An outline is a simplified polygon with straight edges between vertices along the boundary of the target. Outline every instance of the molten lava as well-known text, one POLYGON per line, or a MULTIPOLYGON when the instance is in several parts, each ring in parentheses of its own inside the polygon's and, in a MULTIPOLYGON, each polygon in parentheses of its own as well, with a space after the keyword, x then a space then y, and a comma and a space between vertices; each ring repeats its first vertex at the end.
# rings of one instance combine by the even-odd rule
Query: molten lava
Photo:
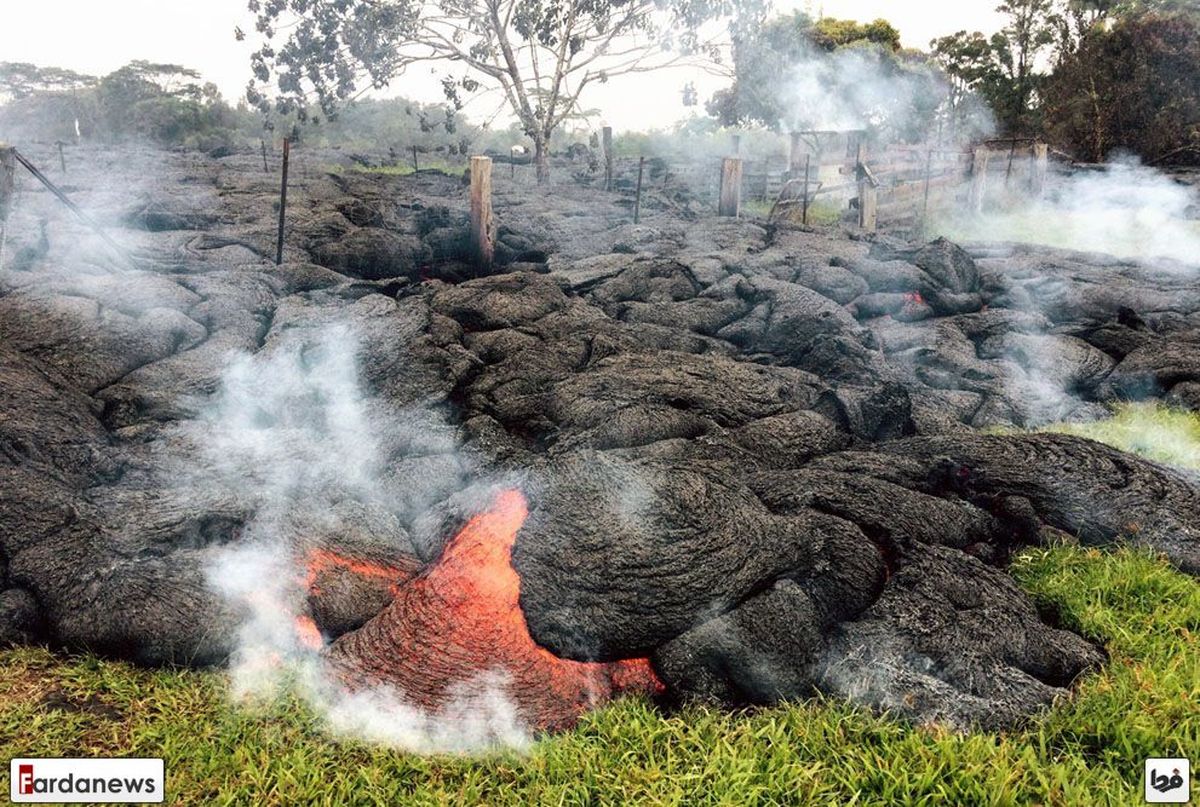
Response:
POLYGON ((325 549, 315 549, 310 552, 305 565, 306 571, 305 587, 310 594, 320 594, 319 578, 325 573, 333 571, 345 571, 366 579, 373 580, 387 586, 393 595, 397 593, 402 583, 414 574, 414 570, 346 557, 325 549))
POLYGON ((518 490, 501 492, 489 510, 471 519, 448 544, 439 561, 403 585, 391 605, 362 628, 337 640, 327 651, 331 664, 352 688, 384 682, 397 688, 414 704, 435 711, 448 704, 456 685, 468 684, 483 674, 499 671, 507 677, 505 693, 527 725, 537 729, 556 730, 571 727, 582 713, 623 691, 661 692, 663 688, 646 658, 610 663, 588 663, 561 659, 533 641, 519 604, 520 580, 511 563, 511 549, 528 513, 525 499, 518 490))

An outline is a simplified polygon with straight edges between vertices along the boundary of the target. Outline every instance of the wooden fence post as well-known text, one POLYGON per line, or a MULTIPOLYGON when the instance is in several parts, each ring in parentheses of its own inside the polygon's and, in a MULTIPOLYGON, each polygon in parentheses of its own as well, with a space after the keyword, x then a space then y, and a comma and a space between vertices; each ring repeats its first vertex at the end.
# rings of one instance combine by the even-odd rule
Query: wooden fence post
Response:
POLYGON ((731 134, 731 142, 732 154, 736 156, 740 155, 740 148, 741 136, 738 134, 731 134))
POLYGON ((635 195, 634 218, 633 217, 634 224, 638 224, 640 217, 640 200, 642 188, 643 177, 645 160, 644 156, 640 156, 639 162, 637 182, 635 195))
POLYGON ((612 134, 612 129, 609 125, 602 128, 602 144, 605 162, 605 191, 612 191, 613 169, 612 134))
POLYGON ((976 213, 982 213, 987 183, 988 164, 990 157, 990 151, 985 147, 975 148, 972 166, 971 184, 969 191, 969 208, 976 213))
POLYGON ((14 148, 0 141, 0 226, 4 225, 10 213, 15 189, 15 183, 16 161, 14 148))
POLYGON ((930 189, 932 167, 933 151, 929 150, 927 154, 925 170, 921 222, 924 229, 928 212, 930 189))
POLYGON ((61 173, 65 175, 66 171, 64 147, 64 141, 58 140, 56 143, 59 152, 61 173))
POLYGON ((874 182, 868 179, 863 179, 859 184, 859 224, 864 231, 873 232, 877 229, 878 190, 874 182))
POLYGON ((264 172, 269 174, 269 169, 267 155, 267 150, 265 140, 266 139, 260 138, 261 150, 262 158, 263 162, 264 172))
POLYGON ((874 232, 877 227, 878 194, 877 181, 864 161, 864 150, 860 141, 856 149, 856 172, 858 183, 859 225, 864 231, 874 232))
POLYGON ((802 209, 802 224, 807 225, 809 204, 810 163, 811 155, 806 154, 805 157, 803 194, 802 209))
POLYGON ((277 244, 276 265, 280 265, 282 261, 284 244, 284 235, 286 211, 290 149, 290 140, 285 138, 283 142, 282 171, 277 244))
MULTIPOLYGON (((788 164, 789 178, 795 178, 799 176, 801 136, 799 132, 790 132, 790 139, 788 164)), ((806 154, 806 164, 809 155, 806 154)))
POLYGON ((412 147, 414 173, 419 171, 418 154, 418 147, 414 144, 412 147))
POLYGON ((740 214, 740 204, 743 162, 739 157, 723 158, 718 207, 719 216, 736 217, 740 214))
POLYGON ((478 269, 489 269, 493 263, 495 251, 495 235, 496 229, 492 211, 491 186, 492 159, 484 156, 472 156, 470 163, 470 241, 474 259, 478 269))
POLYGON ((1045 183, 1048 167, 1048 145, 1044 143, 1035 143, 1032 154, 1031 177, 1031 195, 1036 199, 1040 199, 1044 193, 1045 183))

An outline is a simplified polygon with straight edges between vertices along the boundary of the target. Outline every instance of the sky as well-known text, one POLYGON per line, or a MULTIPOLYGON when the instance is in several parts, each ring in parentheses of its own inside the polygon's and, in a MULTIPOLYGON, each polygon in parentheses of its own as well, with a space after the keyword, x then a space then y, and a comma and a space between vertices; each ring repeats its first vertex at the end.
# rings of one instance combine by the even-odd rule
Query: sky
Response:
MULTIPOLYGON (((181 64, 198 70, 232 102, 243 94, 249 74, 249 54, 254 48, 253 19, 242 0, 7 0, 0 28, 0 61, 29 62, 101 75, 136 59, 181 64), (245 43, 236 42, 232 32, 238 24, 249 34, 245 43)), ((958 0, 952 4, 919 0, 778 0, 780 10, 807 10, 814 14, 865 21, 885 17, 900 30, 904 46, 927 48, 931 39, 960 30, 994 32, 1003 22, 993 9, 999 0, 958 0)), ((656 74, 632 76, 591 87, 584 99, 584 106, 598 110, 603 122, 618 129, 647 129, 665 127, 690 113, 682 104, 681 87, 693 80, 703 100, 725 82, 692 69, 680 68, 656 74)), ((437 76, 414 71, 394 82, 387 93, 428 102, 443 101, 437 76)), ((495 110, 494 100, 468 107, 465 113, 476 118, 489 117, 495 110)))

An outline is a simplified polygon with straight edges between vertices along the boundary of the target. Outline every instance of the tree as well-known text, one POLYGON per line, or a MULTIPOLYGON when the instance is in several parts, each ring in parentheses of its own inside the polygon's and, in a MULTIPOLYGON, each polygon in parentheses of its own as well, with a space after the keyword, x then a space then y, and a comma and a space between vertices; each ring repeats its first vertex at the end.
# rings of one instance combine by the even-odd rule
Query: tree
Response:
POLYGON ((851 129, 866 128, 883 131, 887 137, 908 140, 920 137, 942 98, 922 55, 901 51, 899 33, 886 19, 865 23, 827 18, 815 22, 804 13, 795 12, 743 30, 733 43, 735 81, 730 88, 716 92, 707 105, 708 113, 727 126, 758 123, 775 130, 851 129))
POLYGON ((1094 27, 1083 39, 1078 49, 1062 61, 1048 80, 1044 89, 1047 130, 1052 139, 1084 158, 1100 162, 1117 150, 1133 151, 1148 161, 1200 165, 1200 22, 1195 14, 1140 14, 1119 18, 1110 29, 1094 27))
POLYGON ((1038 125, 1035 102, 1042 77, 1036 70, 1038 57, 1063 34, 1064 18, 1055 7, 1054 0, 1010 0, 998 6, 996 11, 1008 15, 1008 23, 990 38, 978 32, 968 34, 964 31, 931 41, 931 48, 936 61, 954 81, 960 93, 978 93, 990 107, 1003 131, 1009 134, 1021 134, 1036 130, 1038 125))
POLYGON ((305 118, 313 98, 325 116, 334 115, 338 105, 366 89, 381 88, 413 66, 441 62, 459 71, 443 77, 443 88, 449 100, 460 108, 465 95, 487 90, 498 92, 533 142, 539 182, 548 179, 548 146, 553 132, 578 109, 581 93, 594 84, 679 63, 690 56, 716 58, 715 46, 701 36, 700 27, 709 20, 734 14, 739 0, 398 0, 250 0, 249 9, 257 14, 256 28, 265 41, 252 58, 253 77, 246 96, 265 113, 296 111, 305 118), (274 77, 278 96, 273 101, 263 87, 274 77), (276 41, 284 26, 289 33, 281 45, 276 41))
POLYGON ((37 93, 60 92, 94 86, 97 81, 96 77, 57 67, 40 67, 27 63, 1 62, 0 67, 0 100, 22 100, 37 93))

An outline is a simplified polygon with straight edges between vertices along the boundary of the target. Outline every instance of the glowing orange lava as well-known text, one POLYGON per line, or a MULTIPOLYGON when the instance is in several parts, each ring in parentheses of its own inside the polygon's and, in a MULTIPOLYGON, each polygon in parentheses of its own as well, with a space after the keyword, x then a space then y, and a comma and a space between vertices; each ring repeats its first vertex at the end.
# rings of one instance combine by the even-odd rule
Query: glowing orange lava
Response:
POLYGON ((321 649, 325 643, 321 632, 313 619, 305 614, 295 617, 295 629, 300 645, 308 649, 316 651, 321 649))
POLYGON ((310 594, 320 594, 318 579, 325 572, 342 569, 364 578, 376 580, 386 584, 393 595, 398 592, 401 584, 415 573, 416 569, 393 566, 350 558, 325 549, 314 549, 309 553, 305 564, 306 574, 305 585, 310 594))
POLYGON ((511 563, 511 549, 528 513, 525 498, 517 489, 500 493, 489 510, 471 519, 449 543, 439 561, 403 585, 392 604, 362 628, 337 640, 328 650, 330 661, 351 687, 381 682, 396 686, 412 702, 436 711, 448 701, 456 684, 468 683, 481 674, 498 671, 507 677, 505 692, 527 724, 537 729, 556 730, 571 727, 582 713, 623 691, 661 692, 663 687, 645 658, 609 663, 578 662, 561 659, 532 640, 519 602, 520 580, 511 563))

